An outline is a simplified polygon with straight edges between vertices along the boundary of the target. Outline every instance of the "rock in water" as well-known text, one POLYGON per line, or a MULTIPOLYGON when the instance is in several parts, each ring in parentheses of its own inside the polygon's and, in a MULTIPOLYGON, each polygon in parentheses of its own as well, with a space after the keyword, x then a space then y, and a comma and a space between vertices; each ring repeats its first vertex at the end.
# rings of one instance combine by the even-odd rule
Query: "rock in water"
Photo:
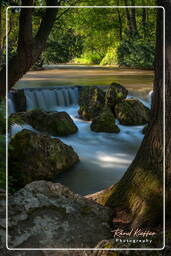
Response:
POLYGON ((60 184, 44 181, 39 181, 29 184, 9 197, 9 221, 8 225, 9 229, 9 235, 8 239, 10 248, 87 248, 93 248, 100 240, 112 238, 110 225, 111 219, 111 211, 109 208, 101 206, 91 200, 85 198, 72 192, 67 188, 60 184))
POLYGON ((121 130, 119 128, 115 123, 115 119, 113 114, 110 109, 106 108, 94 119, 93 120, 90 126, 91 130, 95 131, 96 132, 104 132, 113 133, 117 133, 121 130))
POLYGON ((23 89, 18 89, 20 90, 15 90, 13 93, 13 97, 16 111, 18 112, 22 111, 26 111, 27 107, 27 104, 25 94, 23 89))
POLYGON ((150 111, 147 107, 142 104, 139 100, 132 98, 128 98, 130 99, 126 99, 119 103, 115 106, 115 111, 116 117, 122 125, 142 125, 148 122, 149 121, 150 111))
POLYGON ((73 166, 79 159, 78 155, 76 154, 71 146, 66 145, 58 139, 52 138, 47 135, 38 134, 29 130, 24 129, 13 137, 9 145, 9 176, 12 176, 14 186, 16 189, 20 188, 33 181, 43 179, 49 180, 55 178, 59 173, 63 172, 73 166))
POLYGON ((80 108, 78 112, 81 118, 85 120, 91 120, 95 117, 100 113, 104 106, 105 100, 105 93, 100 89, 96 87, 92 87, 88 86, 86 87, 82 87, 80 93, 79 100, 80 108))
POLYGON ((29 124, 30 125, 35 129, 39 131, 48 133, 55 136, 64 136, 76 133, 78 130, 77 126, 75 124, 70 116, 65 112, 55 112, 53 111, 47 112, 39 110, 32 110, 34 111, 25 112, 21 112, 15 113, 10 116, 10 120, 14 122, 16 121, 19 122, 19 120, 24 121, 24 122, 29 124))
POLYGON ((118 103, 120 102, 127 97, 128 93, 127 89, 126 89, 121 85, 117 83, 112 83, 108 89, 107 89, 105 97, 105 101, 106 105, 107 105, 112 108, 118 103))

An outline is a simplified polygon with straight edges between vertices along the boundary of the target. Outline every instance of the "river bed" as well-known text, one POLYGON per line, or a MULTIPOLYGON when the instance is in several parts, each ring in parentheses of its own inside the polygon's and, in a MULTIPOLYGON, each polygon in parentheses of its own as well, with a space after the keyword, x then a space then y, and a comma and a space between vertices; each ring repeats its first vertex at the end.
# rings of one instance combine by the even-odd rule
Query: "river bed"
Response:
MULTIPOLYGON (((55 181, 63 184, 67 186, 73 191, 80 194, 85 195, 99 191, 119 181, 134 158, 144 136, 142 133, 143 126, 125 126, 118 124, 121 131, 119 134, 100 133, 96 133, 90 130, 90 122, 79 119, 78 112, 79 105, 74 102, 74 104, 67 106, 51 106, 47 105, 46 110, 66 111, 73 119, 79 130, 76 134, 59 138, 66 144, 71 145, 78 154, 80 158, 80 162, 64 173, 58 176, 55 181)), ((117 69, 113 70, 110 68, 100 68, 96 67, 92 68, 88 67, 81 67, 75 68, 67 66, 68 68, 60 67, 49 70, 30 72, 23 77, 16 85, 16 88, 40 88, 57 86, 62 85, 65 89, 69 85, 97 85, 106 86, 113 82, 118 82, 124 85, 129 91, 129 97, 133 96, 141 100, 146 106, 150 106, 150 92, 152 89, 152 85, 153 75, 151 71, 119 70, 117 69)), ((43 99, 41 99, 40 92, 37 92, 41 104, 44 104, 43 99)), ((16 126, 16 131, 20 131, 20 128, 16 126)), ((33 98, 28 97, 29 101, 33 98)), ((49 93, 49 97, 53 97, 49 93)), ((49 102, 53 101, 49 98, 49 102)))

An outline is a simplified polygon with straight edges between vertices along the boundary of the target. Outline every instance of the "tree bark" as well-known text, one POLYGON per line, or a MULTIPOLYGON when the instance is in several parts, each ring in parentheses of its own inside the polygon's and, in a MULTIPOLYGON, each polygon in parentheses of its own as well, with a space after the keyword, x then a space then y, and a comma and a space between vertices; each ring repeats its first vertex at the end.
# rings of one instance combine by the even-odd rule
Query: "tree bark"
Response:
MULTIPOLYGON (((135 8, 125 8, 127 20, 128 27, 131 35, 132 34, 133 34, 137 32, 136 17, 136 12, 135 8)), ((125 6, 129 6, 128 1, 129 0, 124 0, 125 6)), ((134 6, 134 2, 135 1, 131 0, 131 6, 134 6)))
MULTIPOLYGON (((131 20, 130 15, 129 8, 125 8, 127 20, 128 27, 130 32, 132 33, 133 31, 131 20)), ((125 6, 128 6, 128 1, 126 0, 124 0, 125 6)))
MULTIPOLYGON (((132 29, 134 33, 137 32, 136 16, 136 9, 135 8, 131 8, 130 11, 130 17, 132 29)), ((134 2, 135 1, 131 0, 131 6, 135 6, 134 2)))
MULTIPOLYGON (((121 17, 120 10, 119 8, 115 8, 117 9, 118 18, 119 30, 120 41, 121 40, 122 42, 122 21, 121 17)), ((119 6, 119 0, 117 2, 117 6, 119 6)))
MULTIPOLYGON (((22 8, 21 11, 19 21, 19 30, 18 45, 16 55, 9 60, 8 67, 8 89, 14 86, 14 85, 30 68, 36 61, 44 49, 47 40, 51 30, 56 18, 58 12, 58 8, 49 9, 47 8, 41 22, 37 35, 33 39, 32 28, 32 8, 26 9, 22 8)), ((6 90, 6 66, 0 72, 0 96, 5 96, 6 90)), ((22 6, 29 6, 33 5, 33 0, 22 0, 22 6)), ((47 6, 55 6, 57 2, 56 0, 47 0, 47 6)), ((57 3, 60 5, 60 2, 57 3)))
MULTIPOLYGON (((114 212, 114 217, 116 221, 122 218, 123 214, 128 217, 126 221, 133 227, 157 227, 161 227, 163 224, 163 146, 163 69, 163 10, 158 8, 157 21, 157 33, 155 66, 155 73, 152 104, 151 117, 145 137, 135 158, 123 177, 117 184, 104 191, 95 198, 98 203, 112 207, 114 212)), ((171 117, 170 113, 171 105, 171 32, 170 27, 171 7, 171 0, 166 0, 162 2, 166 11, 166 81, 165 85, 166 89, 166 165, 166 175, 167 179, 166 186, 167 203, 168 209, 170 204, 171 188, 171 156, 170 152, 171 146, 171 117)), ((158 5, 162 4, 158 1, 158 5)))

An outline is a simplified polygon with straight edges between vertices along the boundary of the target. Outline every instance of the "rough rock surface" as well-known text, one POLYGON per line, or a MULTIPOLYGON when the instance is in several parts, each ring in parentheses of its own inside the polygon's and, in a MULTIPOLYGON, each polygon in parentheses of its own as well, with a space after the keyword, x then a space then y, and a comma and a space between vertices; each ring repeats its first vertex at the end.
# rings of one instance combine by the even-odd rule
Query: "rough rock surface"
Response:
POLYGON ((118 103, 120 102, 127 97, 128 93, 127 89, 126 89, 121 85, 117 83, 112 83, 108 89, 107 89, 105 97, 105 101, 106 105, 107 105, 112 108, 118 103))
POLYGON ((150 110, 145 106, 138 100, 133 98, 128 98, 130 99, 126 99, 119 103, 115 106, 115 111, 116 117, 122 125, 142 125, 148 122, 149 120, 150 110))
POLYGON ((85 120, 91 120, 99 114, 103 108, 105 103, 105 93, 100 89, 96 87, 88 86, 80 89, 79 102, 80 108, 78 112, 81 118, 85 120))
POLYGON ((66 170, 75 164, 79 159, 78 155, 76 154, 71 146, 66 145, 58 139, 52 138, 47 135, 38 134, 32 131, 24 129, 13 137, 9 145, 9 175, 14 179, 13 184, 14 182, 16 188, 20 188, 29 183, 36 180, 45 179, 47 180, 55 178, 58 174, 66 170))
MULTIPOLYGON (((37 181, 29 184, 9 197, 9 235, 8 239, 10 248, 87 248, 93 248, 97 243, 103 239, 111 239, 111 234, 110 226, 111 218, 111 211, 109 208, 103 207, 94 202, 72 192, 66 187, 60 184, 44 181, 37 181)), ((3 235, 3 231, 5 227, 5 211, 0 210, 1 223, 0 232, 2 241, 3 243, 5 238, 3 235)))
POLYGON ((106 108, 104 109, 103 109, 101 113, 94 119, 93 120, 90 126, 91 130, 95 131, 96 132, 102 132, 113 133, 117 133, 121 130, 119 128, 115 123, 115 119, 113 114, 110 109, 106 108))
POLYGON ((34 111, 25 112, 21 112, 15 113, 10 116, 10 120, 19 122, 23 122, 27 123, 33 127, 35 129, 39 131, 48 133, 55 136, 64 136, 72 134, 77 132, 78 130, 77 126, 74 123, 71 117, 65 112, 56 112, 50 111, 52 112, 47 112, 39 110, 32 110, 34 111))
POLYGON ((24 92, 24 90, 22 89, 18 90, 15 90, 13 93, 13 97, 16 111, 18 112, 22 111, 26 111, 27 107, 26 98, 24 92))

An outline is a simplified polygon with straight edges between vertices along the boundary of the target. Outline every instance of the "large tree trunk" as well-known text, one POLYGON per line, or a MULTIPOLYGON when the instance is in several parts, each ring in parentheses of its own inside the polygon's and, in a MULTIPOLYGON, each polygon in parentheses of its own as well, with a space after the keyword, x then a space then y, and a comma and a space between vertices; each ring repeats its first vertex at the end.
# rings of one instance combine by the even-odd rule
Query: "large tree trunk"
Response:
MULTIPOLYGON (((19 21, 19 32, 18 45, 16 55, 9 60, 8 67, 8 89, 14 86, 14 85, 30 68, 36 61, 44 49, 48 37, 53 25, 55 21, 58 10, 58 8, 46 9, 45 15, 43 17, 37 35, 33 39, 32 28, 32 8, 27 9, 23 8, 21 10, 19 21)), ((6 66, 0 71, 0 96, 4 96, 6 92, 6 66)), ((33 0, 22 0, 22 6, 29 6, 33 5, 33 0)), ((57 1, 55 0, 47 0, 47 5, 52 6, 56 5, 57 1)), ((58 4, 59 6, 59 1, 58 4)))
MULTIPOLYGON (((151 120, 148 127, 146 134, 139 150, 134 160, 121 180, 115 185, 109 188, 97 196, 97 202, 110 206, 114 209, 114 217, 116 221, 123 217, 123 215, 126 216, 125 220, 133 227, 141 227, 145 226, 152 227, 162 226, 163 222, 163 141, 163 26, 162 22, 163 18, 163 10, 158 8, 157 23, 157 39, 156 48, 155 69, 154 90, 152 102, 151 120)), ((170 153, 171 145, 171 117, 170 113, 171 105, 171 31, 170 27, 171 7, 171 1, 167 0, 162 2, 166 10, 166 84, 165 82, 166 90, 166 159, 166 173, 167 177, 166 190, 168 197, 171 193, 170 187, 171 169, 171 157, 170 153)), ((162 5, 159 2, 158 5, 162 5)))

